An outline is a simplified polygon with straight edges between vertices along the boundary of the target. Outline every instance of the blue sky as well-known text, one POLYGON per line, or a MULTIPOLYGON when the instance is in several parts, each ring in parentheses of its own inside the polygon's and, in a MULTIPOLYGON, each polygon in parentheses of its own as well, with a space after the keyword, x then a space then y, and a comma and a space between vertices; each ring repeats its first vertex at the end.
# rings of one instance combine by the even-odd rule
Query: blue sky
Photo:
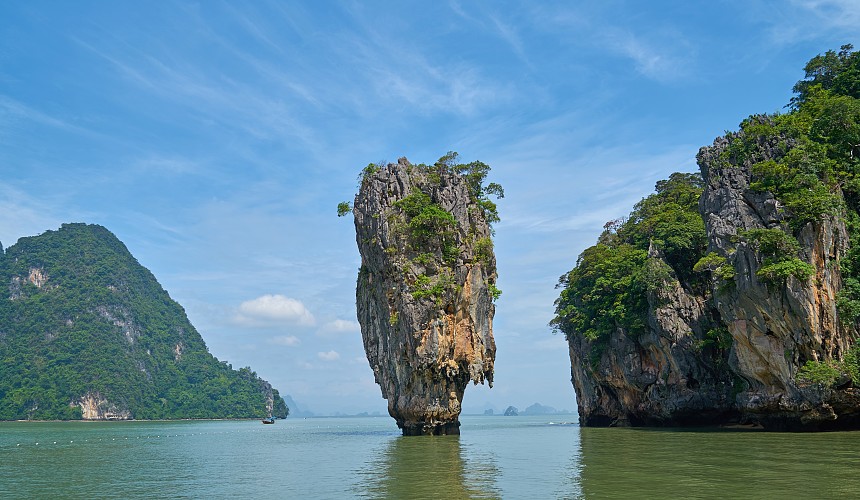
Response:
POLYGON ((316 413, 386 411, 363 351, 353 303, 359 259, 351 219, 335 217, 337 202, 353 199, 358 171, 369 162, 409 160, 430 163, 452 149, 465 161, 481 160, 492 166, 491 179, 505 186, 495 243, 502 291, 495 319, 497 354, 495 387, 469 386, 464 399, 465 412, 539 403, 575 409, 566 344, 546 326, 552 315, 556 280, 596 238, 605 222, 621 216, 673 171, 695 171, 695 152, 750 114, 782 110, 806 61, 818 53, 860 40, 860 3, 854 0, 815 0, 506 2, 502 1, 378 2, 341 1, 261 2, 198 1, 2 2, 0 12, 0 240, 5 246, 68 222, 98 223, 113 231, 185 309, 215 355, 237 367, 247 365, 316 413))

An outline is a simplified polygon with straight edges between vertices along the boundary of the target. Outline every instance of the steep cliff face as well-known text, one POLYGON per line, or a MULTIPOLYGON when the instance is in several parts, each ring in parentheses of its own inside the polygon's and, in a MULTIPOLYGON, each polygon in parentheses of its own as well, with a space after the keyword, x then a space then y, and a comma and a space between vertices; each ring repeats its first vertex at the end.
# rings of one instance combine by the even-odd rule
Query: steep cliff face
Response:
POLYGON ((700 211, 705 219, 710 249, 734 267, 735 275, 730 285, 714 287, 713 302, 732 339, 730 367, 745 388, 736 395, 736 406, 746 415, 773 428, 824 427, 831 425, 853 425, 860 409, 855 388, 836 390, 797 386, 798 371, 807 361, 828 362, 841 360, 857 332, 838 321, 837 296, 843 284, 839 264, 846 253, 849 241, 844 214, 832 215, 807 223, 793 231, 785 219, 789 214, 771 193, 752 190, 753 165, 782 157, 793 145, 791 138, 779 135, 768 138, 758 137, 743 159, 732 158, 730 147, 732 141, 745 139, 742 132, 716 139, 714 146, 700 149, 698 161, 707 186, 700 200, 700 211), (810 265, 813 271, 809 277, 789 275, 783 281, 763 280, 761 270, 767 263, 762 247, 742 236, 756 230, 781 231, 798 240, 801 261, 810 265))
POLYGON ((353 209, 357 241, 362 260, 357 283, 357 312, 367 357, 392 416, 405 435, 459 433, 459 417, 463 395, 468 382, 492 384, 495 345, 492 330, 496 268, 489 224, 466 179, 448 169, 435 166, 412 165, 402 157, 397 163, 366 169, 353 209))
POLYGON ((130 412, 126 409, 121 408, 102 397, 100 393, 96 392, 89 392, 77 401, 73 401, 69 406, 78 406, 81 411, 81 418, 84 420, 127 420, 131 418, 130 412))
POLYGON ((572 380, 576 393, 581 425, 594 426, 688 425, 720 422, 737 417, 730 395, 732 383, 731 375, 721 368, 725 366, 724 352, 717 346, 702 346, 713 320, 706 300, 685 290, 676 279, 668 279, 663 287, 647 293, 649 305, 647 327, 636 333, 620 328, 611 332, 608 339, 591 340, 581 335, 569 336, 572 380))
POLYGON ((662 425, 747 422, 773 429, 810 430, 860 427, 860 236, 860 53, 848 44, 808 61, 805 79, 796 83, 789 113, 752 116, 742 122, 739 131, 725 134, 696 155, 702 175, 676 174, 657 184, 657 192, 638 203, 629 217, 608 223, 597 244, 581 253, 576 267, 560 279, 562 289, 551 326, 567 334, 581 419, 584 425, 662 425))

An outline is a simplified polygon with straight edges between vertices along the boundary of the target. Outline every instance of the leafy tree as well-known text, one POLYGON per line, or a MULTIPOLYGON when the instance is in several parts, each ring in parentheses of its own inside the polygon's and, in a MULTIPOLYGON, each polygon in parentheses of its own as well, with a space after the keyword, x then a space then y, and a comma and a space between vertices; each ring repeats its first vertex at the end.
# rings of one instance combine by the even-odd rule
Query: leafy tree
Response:
POLYGON ((706 237, 704 223, 698 211, 698 200, 703 189, 703 182, 699 174, 687 173, 673 173, 668 180, 659 181, 656 185, 656 193, 637 203, 633 211, 617 231, 619 237, 639 248, 646 249, 652 244, 662 251, 667 260, 682 280, 690 282, 692 278, 691 272, 694 264, 702 254, 706 245, 706 237))
POLYGON ((352 208, 349 202, 339 202, 337 208, 337 213, 338 217, 342 217, 351 212, 352 208))
POLYGON ((704 281, 693 272, 693 266, 704 255, 706 240, 704 224, 698 212, 698 201, 703 189, 703 182, 699 174, 675 173, 666 180, 658 182, 655 187, 656 192, 637 203, 629 217, 607 223, 597 245, 588 248, 580 255, 575 268, 560 278, 557 288, 563 289, 555 303, 556 315, 550 323, 553 329, 564 332, 569 340, 574 335, 581 335, 592 340, 605 340, 612 331, 622 328, 629 334, 635 335, 645 330, 648 308, 647 291, 657 289, 676 277, 688 287, 700 286, 704 281), (648 258, 648 250, 653 246, 662 252, 664 260, 648 258))
POLYGON ((417 189, 409 195, 394 203, 395 207, 401 210, 405 216, 409 229, 410 243, 415 250, 426 250, 439 246, 445 260, 450 261, 456 258, 457 254, 455 227, 456 221, 453 215, 431 200, 430 196, 417 189))
POLYGON ((817 55, 808 62, 805 67, 805 79, 796 83, 793 89, 796 96, 791 99, 790 105, 795 109, 799 108, 805 103, 814 87, 819 86, 825 90, 831 90, 836 94, 860 98, 860 57, 851 44, 844 44, 838 53, 831 50, 822 55, 817 55))
POLYGON ((481 208, 484 213, 485 219, 490 226, 500 221, 496 204, 488 198, 491 195, 498 199, 504 198, 504 191, 501 185, 494 182, 484 185, 487 175, 491 169, 489 165, 480 161, 475 161, 465 164, 456 163, 459 158, 458 153, 451 151, 439 159, 433 166, 440 171, 447 171, 456 173, 463 177, 467 184, 472 198, 481 208))
POLYGON ((834 362, 829 362, 807 361, 800 369, 797 376, 797 380, 802 383, 811 384, 817 384, 829 387, 833 385, 841 375, 840 367, 838 363, 834 362))
POLYGON ((641 274, 647 258, 647 252, 627 244, 613 246, 598 244, 585 250, 580 256, 575 268, 560 278, 558 286, 562 290, 556 302, 556 316, 550 323, 553 328, 564 332, 569 340, 575 332, 593 341, 606 336, 620 327, 634 334, 644 329, 647 306, 645 291, 647 287, 641 274))

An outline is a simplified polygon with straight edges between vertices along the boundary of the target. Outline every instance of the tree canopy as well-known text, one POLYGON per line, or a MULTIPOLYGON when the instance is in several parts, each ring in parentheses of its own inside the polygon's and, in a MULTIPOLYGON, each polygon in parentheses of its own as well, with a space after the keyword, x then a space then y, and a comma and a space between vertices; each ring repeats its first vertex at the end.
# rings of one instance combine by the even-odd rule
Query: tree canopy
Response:
MULTIPOLYGON (((139 419, 267 417, 267 385, 248 367, 237 370, 210 355, 202 338, 188 320, 182 307, 173 301, 148 270, 141 266, 115 236, 101 226, 65 223, 60 230, 22 239, 7 249, 6 258, 0 258, 0 281, 10 284, 0 302, 0 420, 33 419, 78 419, 82 414, 75 402, 87 394, 99 395, 139 419)), ((286 416, 288 411, 277 391, 273 391, 276 416, 286 416)))
POLYGON ((578 333, 591 340, 605 339, 608 334, 620 328, 631 334, 636 334, 645 328, 648 303, 645 292, 676 276, 688 287, 697 285, 700 278, 693 273, 693 266, 704 254, 706 239, 704 224, 698 212, 698 200, 703 188, 701 176, 695 173, 673 173, 668 179, 656 183, 656 192, 640 201, 628 217, 608 222, 597 243, 580 254, 575 268, 560 278, 557 288, 561 288, 560 297, 555 301, 556 315, 549 325, 569 336, 578 333), (662 253, 665 262, 647 256, 651 246, 662 253))

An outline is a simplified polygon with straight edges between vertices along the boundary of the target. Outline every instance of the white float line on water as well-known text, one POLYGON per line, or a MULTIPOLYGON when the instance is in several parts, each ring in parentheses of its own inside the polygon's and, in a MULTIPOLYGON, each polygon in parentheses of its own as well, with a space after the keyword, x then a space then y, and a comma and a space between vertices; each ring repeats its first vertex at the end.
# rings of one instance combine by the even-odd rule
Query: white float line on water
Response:
MULTIPOLYGON (((205 432, 181 434, 166 434, 163 437, 169 438, 223 434, 246 432, 259 432, 268 431, 268 429, 263 429, 255 428, 253 429, 239 429, 231 431, 221 431, 205 432)), ((162 438, 163 435, 144 435, 143 439, 151 439, 162 438)), ((116 441, 117 439, 128 440, 128 436, 111 437, 111 441, 116 441)), ((65 442, 52 441, 52 445, 58 445, 62 446, 66 444, 65 442)), ((17 443, 15 448, 26 447, 26 443, 17 443)), ((34 442, 34 446, 45 445, 44 441, 34 442)), ((78 444, 91 442, 88 438, 83 440, 84 441, 78 440, 78 444)), ((100 442, 108 439, 107 437, 101 438, 93 439, 100 442)), ((74 444, 76 440, 70 440, 68 444, 74 444)), ((141 439, 141 436, 133 436, 137 439, 141 439)))

